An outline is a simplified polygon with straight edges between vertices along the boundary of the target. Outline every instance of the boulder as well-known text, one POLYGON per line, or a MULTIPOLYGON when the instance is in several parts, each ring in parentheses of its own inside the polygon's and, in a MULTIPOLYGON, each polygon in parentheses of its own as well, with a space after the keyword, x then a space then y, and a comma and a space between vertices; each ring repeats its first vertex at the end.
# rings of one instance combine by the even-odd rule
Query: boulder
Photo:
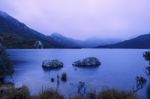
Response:
POLYGON ((73 66, 82 67, 96 67, 101 65, 100 61, 96 58, 94 57, 90 57, 80 60, 76 61, 72 64, 73 66))
POLYGON ((55 59, 56 60, 47 60, 43 61, 42 66, 43 68, 48 69, 57 69, 63 67, 63 62, 60 61, 55 59))

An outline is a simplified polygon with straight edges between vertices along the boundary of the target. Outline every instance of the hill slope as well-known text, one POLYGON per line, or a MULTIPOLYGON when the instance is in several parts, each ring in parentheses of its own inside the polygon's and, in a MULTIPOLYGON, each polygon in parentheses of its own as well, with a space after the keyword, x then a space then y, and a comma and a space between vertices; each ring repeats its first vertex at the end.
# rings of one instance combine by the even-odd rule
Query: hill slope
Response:
POLYGON ((51 38, 49 39, 44 35, 28 27, 24 24, 20 22, 6 13, 1 11, 0 12, 0 33, 1 43, 3 40, 3 44, 8 48, 33 48, 33 46, 36 40, 37 41, 41 41, 44 45, 46 47, 54 47, 52 48, 59 47, 65 47, 63 46, 62 46, 56 42, 51 38))
POLYGON ((105 40, 103 39, 104 40, 100 39, 92 39, 82 40, 78 40, 67 37, 64 36, 58 33, 54 33, 52 34, 49 36, 47 36, 53 38, 54 41, 60 44, 62 44, 62 46, 65 46, 75 48, 93 48, 99 45, 111 44, 119 41, 120 40, 112 39, 105 40))
POLYGON ((49 38, 53 38, 54 41, 62 45, 63 46, 74 48, 81 48, 82 47, 79 43, 78 45, 78 40, 75 40, 71 38, 66 37, 58 33, 53 33, 49 36, 47 37, 49 38))
POLYGON ((129 40, 125 40, 125 41, 119 43, 113 44, 102 46, 98 46, 98 48, 133 48, 146 49, 150 48, 150 34, 145 34, 140 36, 139 36, 135 38, 129 40))

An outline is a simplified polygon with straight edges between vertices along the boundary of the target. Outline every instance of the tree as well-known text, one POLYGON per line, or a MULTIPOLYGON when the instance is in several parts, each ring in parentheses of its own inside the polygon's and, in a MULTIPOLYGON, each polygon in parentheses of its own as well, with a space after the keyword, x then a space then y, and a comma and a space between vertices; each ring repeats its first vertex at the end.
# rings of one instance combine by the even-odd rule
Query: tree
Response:
POLYGON ((146 71, 147 75, 150 75, 150 51, 146 51, 143 55, 143 56, 145 59, 145 60, 149 62, 149 66, 146 67, 146 71))
POLYGON ((149 62, 149 66, 150 64, 150 51, 146 51, 143 55, 143 56, 145 59, 145 60, 149 62))

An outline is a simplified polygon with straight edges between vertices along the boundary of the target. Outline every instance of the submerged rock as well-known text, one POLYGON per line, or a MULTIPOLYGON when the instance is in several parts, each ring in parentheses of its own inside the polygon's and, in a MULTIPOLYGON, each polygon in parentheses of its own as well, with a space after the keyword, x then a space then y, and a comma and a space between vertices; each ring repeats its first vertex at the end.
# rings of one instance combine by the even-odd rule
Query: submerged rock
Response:
POLYGON ((89 57, 87 58, 86 58, 82 60, 75 61, 72 65, 74 66, 81 67, 96 67, 102 64, 100 62, 97 58, 93 57, 89 57))
POLYGON ((48 69, 57 69, 63 67, 63 62, 60 61, 55 59, 56 60, 47 60, 43 61, 42 66, 43 68, 48 69))

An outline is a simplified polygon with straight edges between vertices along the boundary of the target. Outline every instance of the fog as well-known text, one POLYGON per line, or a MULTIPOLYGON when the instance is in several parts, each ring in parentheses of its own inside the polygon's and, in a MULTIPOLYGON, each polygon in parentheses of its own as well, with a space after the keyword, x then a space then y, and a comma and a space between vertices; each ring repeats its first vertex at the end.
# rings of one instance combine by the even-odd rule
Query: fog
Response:
POLYGON ((30 27, 38 31, 47 35, 49 35, 54 32, 57 32, 63 35, 74 38, 78 39, 97 38, 111 38, 126 39, 137 36, 138 35, 145 34, 150 32, 150 0, 0 0, 0 10, 6 12, 20 21, 24 23, 30 27))

